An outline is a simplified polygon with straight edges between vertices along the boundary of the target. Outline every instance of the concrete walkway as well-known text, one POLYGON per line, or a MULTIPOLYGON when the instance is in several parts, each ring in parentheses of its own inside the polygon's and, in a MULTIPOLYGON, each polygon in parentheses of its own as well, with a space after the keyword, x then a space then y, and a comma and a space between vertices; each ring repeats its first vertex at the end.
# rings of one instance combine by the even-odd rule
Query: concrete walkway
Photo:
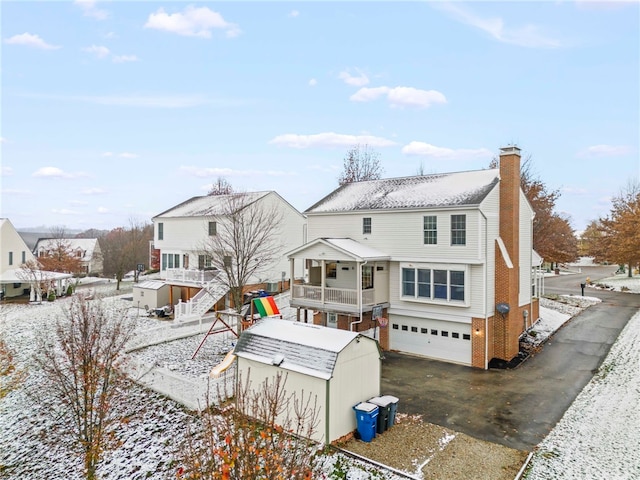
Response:
MULTIPOLYGON (((581 390, 590 380, 629 319, 640 309, 640 295, 587 289, 584 295, 601 298, 603 303, 591 307, 567 322, 544 346, 540 352, 512 370, 491 370, 487 371, 390 352, 386 352, 382 372, 382 394, 390 394, 399 398, 400 413, 421 414, 425 421, 450 428, 478 438, 521 450, 532 450, 554 426, 581 390)), ((546 292, 580 294, 580 285, 588 276, 593 280, 611 275, 611 267, 582 268, 582 274, 547 277, 546 292)))

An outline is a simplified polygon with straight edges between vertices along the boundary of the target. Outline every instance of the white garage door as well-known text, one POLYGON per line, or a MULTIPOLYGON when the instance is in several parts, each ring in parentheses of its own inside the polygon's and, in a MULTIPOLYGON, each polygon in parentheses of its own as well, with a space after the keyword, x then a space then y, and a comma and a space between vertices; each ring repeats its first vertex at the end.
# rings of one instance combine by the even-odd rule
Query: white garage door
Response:
POLYGON ((469 324, 428 319, 399 316, 391 316, 389 324, 391 349, 403 352, 470 365, 471 361, 471 328, 469 324))

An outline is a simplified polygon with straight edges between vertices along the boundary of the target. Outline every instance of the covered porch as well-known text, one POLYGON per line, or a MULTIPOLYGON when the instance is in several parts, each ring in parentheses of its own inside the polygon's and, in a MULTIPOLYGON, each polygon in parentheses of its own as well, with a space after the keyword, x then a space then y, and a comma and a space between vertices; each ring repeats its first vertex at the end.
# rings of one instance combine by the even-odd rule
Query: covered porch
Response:
POLYGON ((388 306, 389 298, 389 255, 347 238, 320 238, 306 244, 288 254, 292 278, 297 262, 304 262, 306 275, 302 283, 295 282, 291 289, 291 307, 330 312, 337 312, 362 315, 363 312, 371 312, 375 306, 388 306))

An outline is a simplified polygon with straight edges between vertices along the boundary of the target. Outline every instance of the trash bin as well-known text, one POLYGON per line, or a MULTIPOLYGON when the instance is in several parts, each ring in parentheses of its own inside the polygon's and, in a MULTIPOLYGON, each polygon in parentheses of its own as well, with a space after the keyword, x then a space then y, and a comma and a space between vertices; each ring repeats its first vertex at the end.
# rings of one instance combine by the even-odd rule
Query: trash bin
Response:
POLYGON ((396 396, 386 395, 380 398, 382 398, 389 401, 389 409, 388 428, 392 427, 395 423, 395 419, 397 411, 397 408, 399 400, 396 396))
POLYGON ((372 397, 368 402, 378 406, 379 410, 377 420, 377 433, 381 434, 385 432, 388 428, 389 412, 389 406, 391 402, 383 397, 372 397))
POLYGON ((366 442, 371 442, 376 434, 376 423, 379 409, 376 405, 366 402, 362 402, 353 407, 356 413, 357 429, 361 439, 366 442))

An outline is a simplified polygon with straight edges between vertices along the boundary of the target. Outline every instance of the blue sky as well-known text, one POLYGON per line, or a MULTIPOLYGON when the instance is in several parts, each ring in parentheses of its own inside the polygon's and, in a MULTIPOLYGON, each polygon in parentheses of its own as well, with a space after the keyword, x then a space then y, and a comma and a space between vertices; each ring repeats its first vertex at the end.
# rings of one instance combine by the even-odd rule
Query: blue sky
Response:
POLYGON ((610 211, 610 199, 640 174, 640 4, 636 2, 557 1, 541 2, 142 2, 15 2, 2 2, 1 195, 0 215, 9 218, 16 227, 111 228, 145 220, 195 195, 202 195, 222 175, 238 190, 275 190, 302 212, 335 188, 345 153, 354 144, 368 145, 379 153, 385 177, 415 175, 420 167, 427 173, 484 169, 501 146, 515 143, 533 159, 533 170, 548 187, 562 192, 556 209, 571 216, 575 230, 610 211))

